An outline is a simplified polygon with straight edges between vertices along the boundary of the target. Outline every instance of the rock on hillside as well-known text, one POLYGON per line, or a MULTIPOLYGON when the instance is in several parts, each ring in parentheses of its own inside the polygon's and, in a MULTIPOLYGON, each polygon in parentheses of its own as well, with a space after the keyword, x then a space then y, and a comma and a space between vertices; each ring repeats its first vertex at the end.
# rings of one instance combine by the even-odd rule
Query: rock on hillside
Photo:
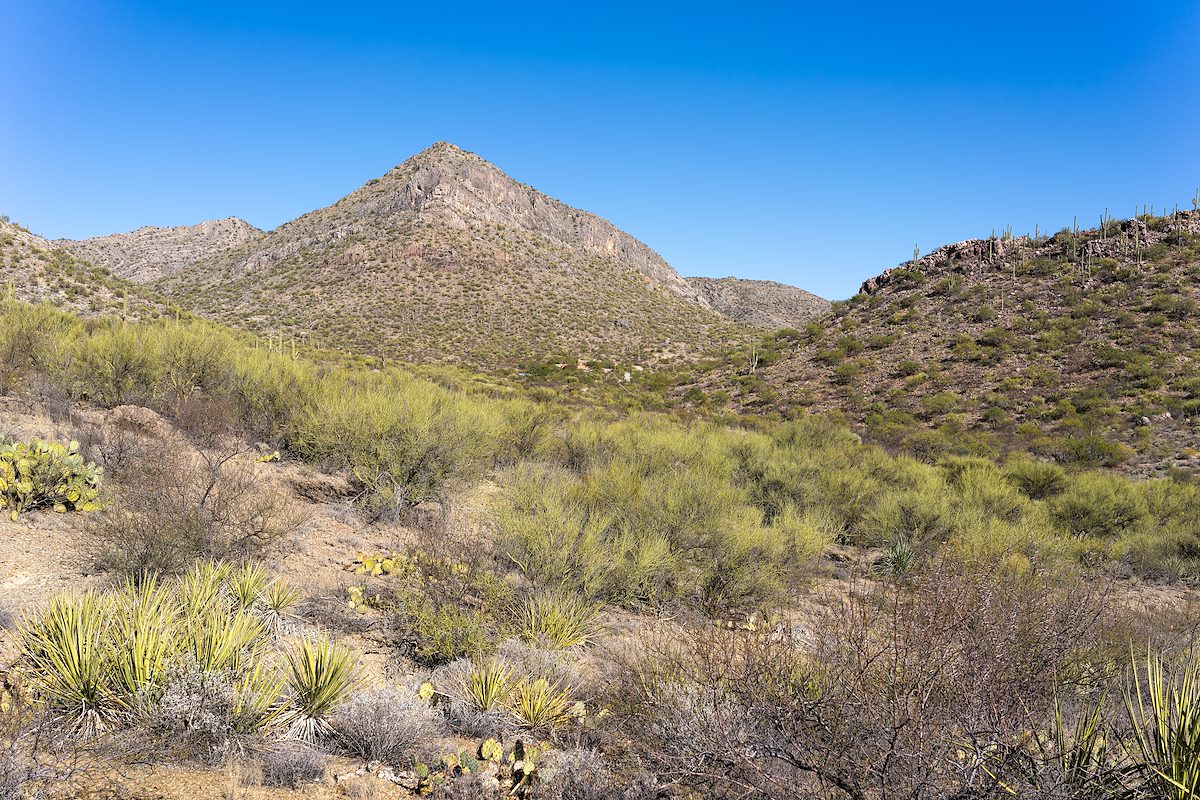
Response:
POLYGON ((807 322, 828 312, 832 306, 829 301, 797 287, 771 281, 753 280, 730 277, 718 279, 701 277, 693 277, 686 279, 701 295, 713 309, 734 320, 770 330, 801 327, 807 322))
POLYGON ((53 244, 70 252, 77 257, 104 267, 117 276, 141 283, 145 283, 186 268, 194 263, 250 241, 262 235, 262 231, 239 218, 230 217, 222 220, 205 221, 195 225, 172 227, 142 227, 131 232, 80 240, 57 239, 53 244))
POLYGON ((258 238, 160 279, 153 284, 203 314, 265 334, 291 336, 354 352, 429 362, 462 361, 482 366, 508 366, 553 355, 636 359, 686 356, 719 349, 747 337, 749 330, 712 311, 704 297, 650 248, 593 214, 574 209, 514 180, 483 159, 444 142, 436 144, 326 208, 308 213, 258 238))

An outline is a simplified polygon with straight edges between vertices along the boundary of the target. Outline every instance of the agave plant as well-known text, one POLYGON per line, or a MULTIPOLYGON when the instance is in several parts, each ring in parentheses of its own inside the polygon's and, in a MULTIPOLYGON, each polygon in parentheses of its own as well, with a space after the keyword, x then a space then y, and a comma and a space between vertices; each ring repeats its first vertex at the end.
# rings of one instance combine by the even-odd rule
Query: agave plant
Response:
POLYGON ((289 735, 303 741, 314 743, 329 735, 332 729, 328 720, 330 714, 361 682, 353 653, 347 648, 323 638, 313 640, 304 640, 285 653, 286 681, 292 697, 293 707, 289 735))
POLYGON ((1166 674, 1161 656, 1152 652, 1147 655, 1144 671, 1135 667, 1132 684, 1125 699, 1141 770, 1153 796, 1170 800, 1196 800, 1200 795, 1200 659, 1192 657, 1174 677, 1166 674))
POLYGON ((522 636, 526 641, 544 644, 552 649, 560 650, 588 645, 597 633, 596 621, 601 607, 574 592, 558 591, 545 591, 533 595, 525 603, 521 617, 522 636))

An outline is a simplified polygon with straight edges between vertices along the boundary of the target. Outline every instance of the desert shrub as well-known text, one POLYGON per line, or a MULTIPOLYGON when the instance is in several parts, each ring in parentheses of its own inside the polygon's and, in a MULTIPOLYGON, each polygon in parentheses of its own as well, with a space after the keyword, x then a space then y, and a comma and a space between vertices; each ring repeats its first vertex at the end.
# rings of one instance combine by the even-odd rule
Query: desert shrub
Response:
POLYGON ((113 504, 86 526, 87 546, 101 568, 125 574, 178 573, 199 558, 234 560, 257 557, 278 540, 294 531, 304 520, 282 489, 265 479, 266 467, 255 462, 236 439, 203 436, 197 445, 181 437, 159 440, 106 430, 100 450, 118 456, 122 467, 111 474, 113 504))
POLYGON ((236 735, 254 729, 251 720, 239 720, 239 692, 229 673, 202 671, 195 662, 185 659, 166 672, 163 687, 148 721, 148 728, 165 749, 187 758, 215 764, 226 758, 235 749, 236 735))
POLYGON ((1066 491, 1049 501, 1050 518, 1063 530, 1075 536, 1112 537, 1133 528, 1146 517, 1148 511, 1144 500, 1128 482, 1114 476, 1096 473, 1084 473, 1072 478, 1066 491))
POLYGON ((107 406, 114 406, 137 400, 150 402, 159 378, 159 367, 152 336, 141 326, 114 325, 95 332, 81 342, 74 355, 71 365, 76 391, 83 397, 107 406))
POLYGON ((1116 467, 1128 460, 1133 453, 1127 446, 1114 442, 1097 435, 1093 434, 1077 438, 1069 438, 1060 440, 1058 447, 1060 458, 1065 462, 1083 467, 1116 467))
POLYGON ((61 369, 64 352, 73 335, 77 323, 73 318, 44 305, 4 302, 0 306, 3 323, 0 327, 0 395, 17 387, 24 377, 35 371, 56 372, 61 369))
POLYGON ((815 647, 785 634, 723 631, 704 623, 686 628, 686 634, 651 641, 645 656, 626 663, 615 674, 609 699, 621 736, 627 736, 661 779, 679 781, 713 797, 792 797, 991 796, 1003 793, 995 771, 984 768, 986 755, 1005 746, 1022 747, 1053 701, 1058 681, 1088 674, 1092 664, 1104 659, 1093 652, 1104 604, 1101 594, 1059 576, 1016 575, 998 566, 940 562, 922 567, 906 582, 896 582, 833 607, 817 625, 815 647))
POLYGON ((543 783, 535 788, 530 797, 539 800, 604 800, 625 797, 624 787, 605 756, 596 750, 580 748, 572 748, 551 754, 538 769, 543 776, 543 783))
POLYGON ((945 498, 933 492, 914 490, 886 494, 866 515, 857 527, 858 542, 873 546, 896 541, 906 541, 924 546, 936 544, 945 538, 951 530, 950 508, 945 498))
POLYGON ((363 489, 366 505, 380 514, 393 514, 406 507, 428 500, 444 500, 446 492, 458 481, 480 474, 496 453, 497 420, 480 404, 427 383, 395 378, 373 382, 358 380, 349 373, 326 378, 319 394, 294 422, 289 444, 306 457, 349 469, 363 489))
POLYGON ((372 609, 382 612, 395 641, 408 656, 425 665, 438 665, 466 656, 478 656, 492 650, 498 626, 495 612, 511 607, 511 589, 483 564, 471 564, 454 557, 434 555, 418 550, 409 555, 398 554, 389 557, 363 556, 358 572, 365 582, 350 589, 352 604, 364 611, 372 609))
POLYGON ((959 478, 959 489, 964 509, 982 514, 987 517, 1008 521, 1014 521, 1022 517, 1028 505, 1028 500, 1019 490, 1004 480, 999 470, 993 464, 986 467, 979 467, 968 469, 959 478))
POLYGON ((1055 465, 1030 459, 1013 458, 1006 463, 1003 471, 1004 477, 1028 497, 1035 500, 1043 500, 1060 494, 1067 487, 1067 477, 1063 470, 1055 465))
POLYGON ((0 800, 28 800, 64 794, 85 794, 107 765, 122 758, 138 757, 142 754, 125 742, 85 740, 73 735, 50 710, 29 702, 11 685, 9 690, 0 690, 0 800))
POLYGON ((296 789, 306 784, 315 782, 324 778, 326 770, 327 757, 312 747, 299 743, 280 743, 266 750, 259 759, 262 785, 270 787, 296 789))
POLYGON ((443 717, 414 692, 380 688, 361 692, 344 703, 333 716, 332 723, 335 739, 345 750, 367 761, 379 761, 394 765, 407 765, 417 753, 420 745, 445 734, 443 717))
POLYGON ((23 511, 47 508, 60 512, 97 510, 103 505, 99 492, 99 485, 103 470, 92 463, 86 463, 79 451, 79 443, 74 441, 64 445, 35 439, 29 442, 16 442, 0 444, 0 507, 9 508, 14 519, 23 511))
POLYGON ((184 398, 195 393, 223 394, 231 382, 233 342, 228 338, 213 331, 190 325, 170 325, 164 327, 154 340, 157 351, 158 371, 157 378, 166 397, 170 399, 184 398))

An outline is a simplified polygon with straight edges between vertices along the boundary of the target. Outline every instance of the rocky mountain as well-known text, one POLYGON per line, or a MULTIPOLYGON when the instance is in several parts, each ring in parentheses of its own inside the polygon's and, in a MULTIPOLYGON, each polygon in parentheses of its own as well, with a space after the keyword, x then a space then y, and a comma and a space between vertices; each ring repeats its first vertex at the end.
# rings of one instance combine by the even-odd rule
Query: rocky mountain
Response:
POLYGON ((1113 466, 1140 474, 1172 474, 1200 469, 1194 426, 1200 419, 1200 211, 1118 220, 1106 220, 1094 230, 1064 230, 1051 237, 996 237, 951 244, 866 281, 857 297, 834 305, 832 313, 802 335, 773 342, 774 351, 755 350, 755 361, 729 365, 701 381, 701 389, 727 396, 741 409, 836 410, 846 414, 868 438, 931 460, 948 453, 991 455, 1014 450, 1081 466, 1113 466))
POLYGON ((66 250, 79 258, 105 268, 117 276, 141 283, 146 283, 189 267, 194 263, 250 241, 262 235, 261 230, 235 216, 224 219, 208 221, 189 226, 167 227, 143 227, 131 232, 80 240, 55 240, 53 244, 66 250))
POLYGON ((832 305, 829 301, 796 287, 771 281, 741 279, 734 277, 720 278, 690 277, 687 281, 710 307, 733 320, 769 330, 801 327, 807 322, 828 313, 832 305))
MULTIPOLYGON (((481 366, 503 366, 555 358, 647 360, 686 357, 720 350, 746 338, 750 329, 715 312, 703 291, 684 279, 650 248, 597 216, 570 207, 516 181, 480 157, 442 141, 329 206, 302 216, 260 237, 242 229, 247 241, 183 268, 168 267, 150 284, 202 314, 265 334, 305 339, 355 352, 427 362, 460 361, 481 366)), ((121 267, 145 275, 148 267, 121 267)))
POLYGON ((0 220, 0 288, 5 298, 34 303, 47 303, 59 308, 87 315, 118 313, 132 319, 153 318, 168 312, 166 303, 149 291, 112 275, 106 268, 82 261, 67 251, 11 222, 0 220))

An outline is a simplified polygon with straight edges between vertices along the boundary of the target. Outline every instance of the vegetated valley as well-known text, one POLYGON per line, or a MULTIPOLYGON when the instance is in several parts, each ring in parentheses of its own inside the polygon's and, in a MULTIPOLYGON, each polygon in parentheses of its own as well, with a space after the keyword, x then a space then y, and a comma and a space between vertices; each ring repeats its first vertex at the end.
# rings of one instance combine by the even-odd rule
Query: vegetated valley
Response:
POLYGON ((998 237, 953 244, 868 280, 855 298, 830 305, 796 288, 750 281, 685 279, 633 237, 511 180, 483 160, 441 143, 338 202, 267 233, 235 220, 53 244, 6 220, 0 224, 0 437, 0 797, 176 798, 301 797, 589 798, 1194 798, 1200 790, 1200 661, 1197 656, 1200 507, 1193 418, 1200 403, 1194 282, 1200 263, 1200 213, 1145 214, 1046 237, 998 237))

